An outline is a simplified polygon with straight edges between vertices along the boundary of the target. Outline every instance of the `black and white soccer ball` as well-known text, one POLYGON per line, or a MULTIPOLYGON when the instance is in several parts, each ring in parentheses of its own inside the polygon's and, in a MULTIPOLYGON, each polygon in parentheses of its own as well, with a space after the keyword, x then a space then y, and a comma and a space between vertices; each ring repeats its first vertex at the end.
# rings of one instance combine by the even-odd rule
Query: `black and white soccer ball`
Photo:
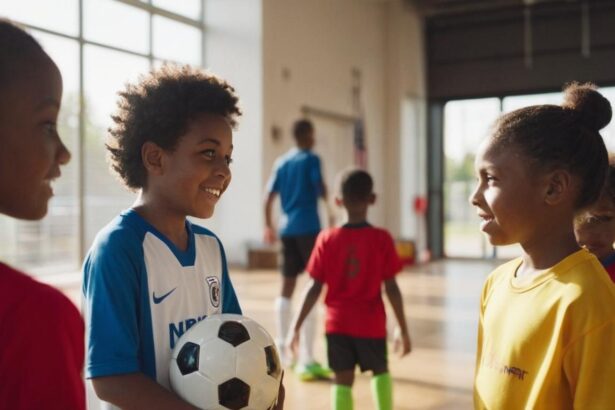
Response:
POLYGON ((243 316, 234 314, 220 314, 210 316, 196 324, 180 338, 174 349, 170 365, 170 380, 172 389, 182 398, 191 404, 202 409, 211 410, 239 409, 264 410, 270 408, 277 398, 282 370, 278 352, 272 338, 264 328, 253 320, 243 316))

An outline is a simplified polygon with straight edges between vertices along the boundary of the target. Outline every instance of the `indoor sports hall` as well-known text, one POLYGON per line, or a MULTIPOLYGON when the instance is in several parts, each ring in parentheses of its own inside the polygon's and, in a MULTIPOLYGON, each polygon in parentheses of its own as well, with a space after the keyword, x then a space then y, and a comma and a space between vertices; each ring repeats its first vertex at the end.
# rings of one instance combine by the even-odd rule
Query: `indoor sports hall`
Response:
MULTIPOLYGON (((135 202, 136 193, 125 188, 110 170, 106 145, 120 90, 147 72, 167 64, 199 66, 226 79, 234 87, 242 113, 233 131, 232 180, 210 219, 191 219, 215 233, 224 246, 230 274, 243 314, 256 320, 275 337, 277 317, 273 306, 281 288, 282 243, 265 243, 267 185, 277 159, 293 147, 293 123, 306 118, 313 124, 315 143, 312 151, 320 157, 322 178, 330 195, 318 204, 321 226, 345 224, 343 208, 336 205, 340 172, 357 166, 371 173, 376 200, 369 210, 369 223, 389 230, 404 268, 397 276, 413 350, 400 359, 389 344, 388 361, 393 384, 394 410, 449 410, 472 409, 481 291, 486 279, 497 266, 522 254, 520 245, 493 246, 481 231, 481 219, 469 199, 476 187, 475 159, 480 146, 500 116, 529 105, 562 103, 564 85, 573 81, 594 83, 601 94, 615 106, 615 2, 608 0, 0 0, 0 16, 24 26, 57 64, 63 78, 63 93, 57 131, 73 156, 53 185, 54 194, 44 219, 25 222, 0 214, 0 260, 62 291, 82 310, 83 263, 100 229, 135 202)), ((284 377, 286 410, 330 409, 331 379, 302 381, 288 365, 284 377)), ((369 375, 357 372, 352 392, 355 410, 374 409, 369 375)), ((317 317, 315 356, 326 361, 324 296, 315 305, 317 317)), ((615 120, 600 131, 607 150, 615 152, 615 120)), ((309 275, 298 275, 292 309, 297 313, 309 275)), ((390 304, 385 300, 388 335, 392 338, 396 324, 390 304)), ((276 227, 284 220, 279 197, 271 209, 276 227)), ((102 408, 89 386, 87 409, 102 408)))

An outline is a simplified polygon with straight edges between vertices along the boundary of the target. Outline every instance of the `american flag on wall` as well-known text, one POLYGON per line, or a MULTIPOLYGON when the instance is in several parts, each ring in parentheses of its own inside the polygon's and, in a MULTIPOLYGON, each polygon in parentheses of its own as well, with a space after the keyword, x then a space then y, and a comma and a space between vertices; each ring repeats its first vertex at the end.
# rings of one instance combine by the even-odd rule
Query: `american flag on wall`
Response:
POLYGON ((354 122, 354 135, 353 139, 354 143, 354 158, 355 166, 363 169, 367 169, 367 153, 366 146, 365 125, 362 116, 359 116, 354 122))

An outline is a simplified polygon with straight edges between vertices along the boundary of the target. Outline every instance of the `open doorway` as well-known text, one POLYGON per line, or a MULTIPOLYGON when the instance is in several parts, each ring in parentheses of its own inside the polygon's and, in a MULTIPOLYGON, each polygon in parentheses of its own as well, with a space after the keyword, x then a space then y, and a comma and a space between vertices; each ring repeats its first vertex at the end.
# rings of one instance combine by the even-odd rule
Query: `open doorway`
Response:
MULTIPOLYGON (((354 125, 353 121, 340 118, 330 118, 322 116, 315 117, 312 120, 314 124, 316 141, 314 152, 320 155, 323 177, 329 191, 329 208, 333 210, 336 224, 342 222, 344 216, 340 209, 334 206, 334 198, 336 194, 337 186, 337 177, 340 172, 354 166, 354 150, 353 139, 354 125)), ((326 210, 319 208, 319 214, 321 217, 321 226, 327 226, 326 215, 326 210)))

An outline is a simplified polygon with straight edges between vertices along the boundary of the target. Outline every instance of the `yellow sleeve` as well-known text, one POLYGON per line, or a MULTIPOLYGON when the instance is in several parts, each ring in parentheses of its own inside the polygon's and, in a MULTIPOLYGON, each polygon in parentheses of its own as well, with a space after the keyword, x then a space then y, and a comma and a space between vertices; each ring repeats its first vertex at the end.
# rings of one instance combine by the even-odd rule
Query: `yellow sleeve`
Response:
POLYGON ((564 357, 564 370, 569 383, 574 404, 574 409, 604 409, 611 408, 615 402, 615 389, 613 385, 613 375, 615 375, 615 321, 612 320, 591 330, 574 342, 567 350, 564 357))

